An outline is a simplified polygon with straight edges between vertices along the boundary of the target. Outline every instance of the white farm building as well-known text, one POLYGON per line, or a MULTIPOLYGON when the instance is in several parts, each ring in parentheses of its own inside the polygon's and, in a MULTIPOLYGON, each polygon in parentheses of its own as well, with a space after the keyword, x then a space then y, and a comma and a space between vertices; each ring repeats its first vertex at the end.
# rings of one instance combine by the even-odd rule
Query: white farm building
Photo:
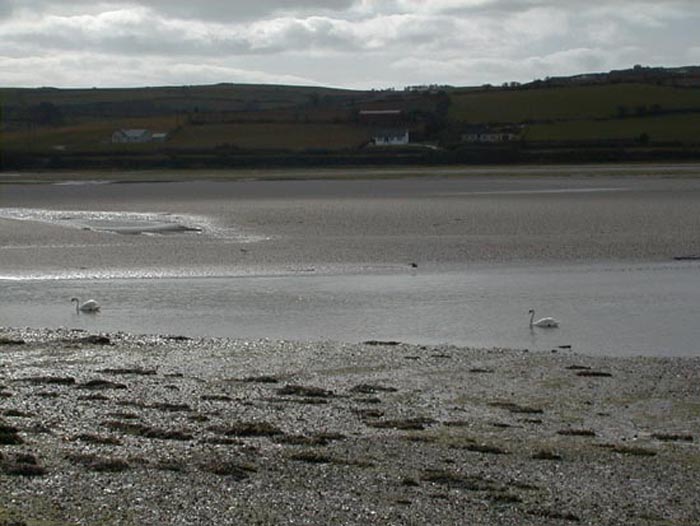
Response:
POLYGON ((165 142, 168 134, 164 132, 153 132, 147 129, 118 129, 112 133, 111 142, 115 144, 134 143, 165 142))
POLYGON ((397 146, 409 144, 409 131, 405 129, 399 130, 381 130, 374 133, 372 139, 373 144, 377 146, 397 146))

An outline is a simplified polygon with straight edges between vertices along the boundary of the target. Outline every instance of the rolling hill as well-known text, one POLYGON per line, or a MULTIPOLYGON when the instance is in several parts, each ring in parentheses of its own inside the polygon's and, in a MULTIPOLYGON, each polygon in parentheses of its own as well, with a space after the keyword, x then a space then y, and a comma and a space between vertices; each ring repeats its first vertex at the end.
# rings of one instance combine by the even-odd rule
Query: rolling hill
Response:
POLYGON ((1 119, 0 138, 3 166, 81 166, 99 158, 98 165, 109 164, 110 157, 138 164, 140 158, 156 163, 195 155, 206 165, 206 159, 259 159, 266 156, 332 155, 410 158, 410 153, 427 162, 464 162, 499 160, 498 150, 505 152, 500 158, 505 161, 528 160, 533 150, 575 148, 579 157, 587 152, 631 150, 663 152, 664 156, 692 156, 700 147, 700 68, 634 68, 630 70, 536 81, 525 85, 485 86, 476 88, 426 87, 403 90, 358 91, 318 87, 221 84, 210 86, 195 86, 110 89, 0 88, 1 119), (410 131, 412 145, 402 148, 375 148, 368 153, 367 146, 379 129, 404 129, 410 131), (118 129, 144 129, 163 134, 166 139, 135 144, 115 143, 111 136, 118 129))

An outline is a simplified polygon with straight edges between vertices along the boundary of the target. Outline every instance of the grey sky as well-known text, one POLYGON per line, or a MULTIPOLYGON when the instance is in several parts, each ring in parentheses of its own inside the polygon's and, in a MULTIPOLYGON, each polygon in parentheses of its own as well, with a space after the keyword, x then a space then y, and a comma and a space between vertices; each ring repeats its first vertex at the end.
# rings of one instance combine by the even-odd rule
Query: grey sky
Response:
POLYGON ((700 63, 700 3, 695 0, 625 0, 598 2, 575 0, 309 0, 294 1, 158 0, 0 0, 0 85, 9 86, 105 87, 232 82, 311 84, 358 88, 383 88, 428 83, 475 85, 631 67, 635 64, 675 66, 700 63))

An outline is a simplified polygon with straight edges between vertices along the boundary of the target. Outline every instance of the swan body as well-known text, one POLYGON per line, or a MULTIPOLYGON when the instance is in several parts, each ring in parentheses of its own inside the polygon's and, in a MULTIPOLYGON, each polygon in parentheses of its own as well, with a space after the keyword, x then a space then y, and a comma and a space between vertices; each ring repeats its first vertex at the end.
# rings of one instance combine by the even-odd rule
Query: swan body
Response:
POLYGON ((81 303, 79 299, 75 297, 71 299, 71 302, 75 302, 76 306, 76 313, 83 312, 96 312, 100 310, 100 306, 98 302, 93 299, 88 300, 82 303, 81 303))
POLYGON ((530 309, 529 312, 530 316, 530 320, 529 324, 532 329, 532 327, 549 328, 555 328, 559 327, 559 322, 553 318, 547 317, 534 321, 534 317, 535 313, 534 309, 530 309))

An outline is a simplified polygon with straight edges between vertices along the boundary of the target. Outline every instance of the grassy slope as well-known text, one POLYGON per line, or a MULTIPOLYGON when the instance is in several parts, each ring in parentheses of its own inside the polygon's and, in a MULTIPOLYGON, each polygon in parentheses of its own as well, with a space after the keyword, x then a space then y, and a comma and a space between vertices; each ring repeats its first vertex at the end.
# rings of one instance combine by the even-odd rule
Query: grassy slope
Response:
POLYGON ((4 134, 4 144, 6 148, 37 152, 53 150, 60 146, 69 151, 144 151, 161 149, 164 144, 158 143, 122 145, 110 143, 111 134, 116 129, 124 127, 133 128, 146 128, 156 131, 168 131, 173 132, 165 145, 169 148, 214 148, 218 146, 228 145, 246 149, 279 149, 296 151, 308 149, 355 149, 370 139, 370 129, 350 124, 316 123, 249 123, 194 125, 186 125, 176 129, 177 116, 152 118, 99 121, 73 126, 4 134))
POLYGON ((204 126, 187 126, 175 133, 168 144, 173 147, 183 147, 206 148, 227 144, 246 149, 281 149, 297 151, 307 149, 341 149, 356 148, 370 139, 369 129, 349 124, 315 123, 236 123, 234 124, 212 124, 204 126))
POLYGON ((573 141, 600 140, 635 139, 646 133, 652 141, 665 141, 700 142, 700 113, 686 114, 655 116, 597 121, 592 120, 559 122, 548 124, 539 124, 528 126, 525 135, 526 140, 543 141, 571 140, 573 141))
POLYGON ((253 104, 260 109, 292 107, 308 103, 312 97, 352 97, 361 92, 318 87, 301 87, 291 86, 218 84, 209 86, 194 86, 116 89, 55 89, 51 88, 31 89, 0 88, 0 99, 9 105, 24 104, 30 106, 44 102, 48 102, 68 108, 100 103, 147 102, 166 113, 193 110, 208 111, 241 110, 253 104))
POLYGON ((85 149, 89 150, 113 148, 109 143, 114 130, 121 128, 144 128, 156 131, 168 131, 174 129, 177 124, 177 117, 173 116, 108 120, 97 120, 76 125, 0 134, 4 138, 3 143, 6 148, 19 149, 29 151, 44 151, 60 146, 70 149, 85 149))
MULTIPOLYGON (((124 127, 174 132, 165 146, 172 148, 211 148, 223 145, 233 145, 246 149, 282 149, 296 151, 307 149, 349 149, 357 147, 368 140, 372 126, 359 126, 349 120, 351 102, 357 107, 385 108, 401 104, 401 93, 388 95, 310 87, 235 85, 98 90, 0 89, 0 99, 9 105, 35 105, 41 102, 53 102, 69 114, 71 125, 58 128, 44 128, 0 134, 3 148, 39 152, 62 146, 71 151, 158 150, 163 144, 133 145, 110 145, 109 140, 113 130, 124 127), (100 103, 128 107, 129 102, 146 102, 144 108, 151 116, 125 119, 81 114, 100 103), (237 123, 212 123, 197 126, 189 125, 182 113, 196 110, 202 115, 222 115, 215 112, 238 112, 237 123), (271 122, 243 122, 256 119, 256 114, 271 122)), ((527 126, 524 139, 538 141, 632 139, 646 132, 652 140, 700 142, 700 113, 634 117, 637 107, 659 108, 663 111, 695 108, 700 110, 700 90, 647 84, 613 84, 607 85, 501 90, 451 90, 450 119, 455 123, 519 123, 530 120, 538 121, 527 126), (616 118, 622 105, 630 117, 623 119, 616 118)))
POLYGON ((110 145, 109 140, 113 131, 119 128, 142 128, 173 133, 166 146, 177 148, 208 148, 224 145, 233 145, 243 148, 300 150, 313 148, 332 149, 356 148, 369 139, 369 130, 348 122, 341 124, 329 122, 338 118, 348 120, 351 113, 344 107, 354 100, 374 100, 377 95, 347 90, 313 87, 220 84, 212 86, 146 88, 138 89, 80 89, 76 90, 38 89, 0 89, 0 99, 9 106, 30 107, 46 101, 60 107, 70 125, 0 133, 5 148, 33 152, 51 151, 58 147, 73 151, 149 150, 162 148, 162 144, 132 145, 110 145), (182 112, 192 115, 216 115, 220 112, 237 112, 243 120, 263 119, 282 122, 264 123, 209 124, 202 126, 189 125, 182 112), (100 117, 100 112, 113 113, 120 108, 136 112, 140 107, 148 116, 129 118, 100 117), (319 120, 328 122, 305 122, 319 120))
POLYGON ((522 90, 499 90, 453 93, 449 117, 459 121, 476 123, 487 122, 520 122, 529 120, 610 118, 618 115, 618 106, 625 106, 631 115, 637 107, 659 105, 665 110, 692 108, 700 108, 700 90, 641 84, 612 84, 614 85, 541 88, 522 90))

